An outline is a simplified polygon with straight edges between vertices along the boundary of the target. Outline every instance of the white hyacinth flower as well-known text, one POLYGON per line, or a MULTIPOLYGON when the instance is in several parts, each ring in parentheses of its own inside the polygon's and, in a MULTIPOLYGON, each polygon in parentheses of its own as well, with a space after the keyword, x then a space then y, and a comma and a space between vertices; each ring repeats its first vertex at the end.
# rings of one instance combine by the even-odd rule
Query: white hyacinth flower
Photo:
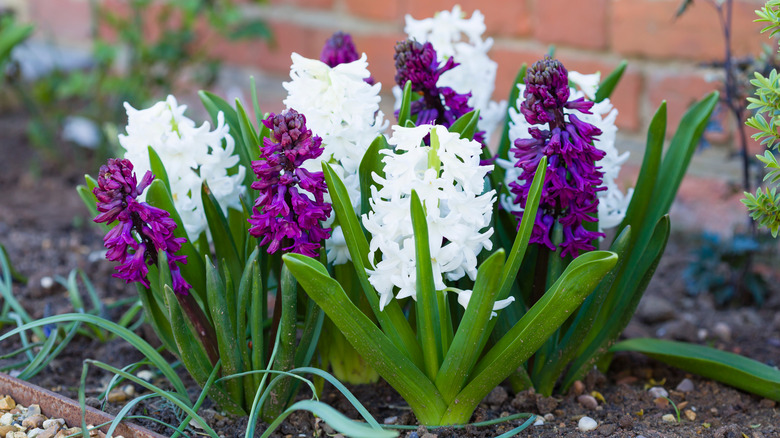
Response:
MULTIPOLYGON (((595 164, 600 167, 603 174, 603 185, 606 189, 597 193, 599 203, 598 208, 599 231, 616 227, 623 220, 634 190, 629 188, 624 195, 616 183, 622 165, 629 158, 629 152, 619 153, 615 145, 617 129, 615 122, 618 112, 612 105, 609 99, 605 99, 595 104, 591 110, 592 114, 576 113, 577 117, 584 122, 595 126, 603 132, 595 141, 594 146, 607 154, 595 164)), ((571 88, 569 101, 584 97, 590 100, 594 99, 600 80, 600 73, 585 75, 571 71, 568 79, 578 87, 571 88)), ((532 138, 527 129, 531 127, 522 114, 511 108, 509 112, 510 120, 509 138, 512 145, 516 139, 532 138)), ((518 180, 521 176, 522 170, 514 166, 517 160, 510 151, 508 160, 498 159, 497 164, 506 170, 505 177, 505 185, 518 180)), ((504 193, 500 198, 501 205, 508 211, 522 211, 521 207, 513 202, 515 197, 504 193)), ((520 92, 517 103, 517 108, 525 100, 524 95, 525 86, 519 83, 520 92)), ((565 108, 565 114, 573 111, 565 108)))
POLYGON ((441 75, 437 85, 443 87, 450 87, 461 95, 470 92, 469 106, 480 111, 481 118, 478 124, 479 129, 486 132, 485 138, 489 139, 491 134, 503 120, 506 113, 507 105, 506 101, 498 102, 491 100, 494 91, 497 68, 497 63, 489 58, 488 53, 493 44, 492 38, 481 38, 485 31, 484 16, 477 9, 469 19, 457 4, 451 11, 439 11, 431 18, 416 20, 408 14, 405 18, 406 22, 405 31, 409 37, 422 43, 430 42, 436 51, 440 63, 452 57, 459 65, 441 75))
MULTIPOLYGON (((223 112, 218 114, 217 126, 211 132, 209 123, 205 122, 199 127, 184 114, 187 106, 178 104, 174 96, 169 95, 165 101, 161 101, 146 109, 136 110, 128 103, 124 103, 128 117, 127 134, 119 134, 119 143, 125 150, 124 157, 133 163, 136 174, 141 176, 151 169, 148 148, 152 148, 160 158, 168 176, 174 205, 181 218, 189 239, 196 240, 207 227, 206 217, 201 198, 201 186, 205 181, 225 214, 228 208, 241 209, 240 196, 245 190, 243 185, 246 169, 239 164, 234 175, 227 172, 238 164, 239 158, 234 153, 234 141, 225 122, 223 112)), ((141 200, 146 199, 143 193, 141 200)))
MULTIPOLYGON (((446 287, 444 280, 455 281, 466 275, 474 281, 477 273, 477 255, 484 249, 489 250, 493 247, 490 238, 494 230, 489 227, 495 195, 494 189, 484 194, 484 177, 494 166, 480 165, 481 146, 478 142, 460 138, 459 134, 450 132, 443 126, 424 125, 417 127, 393 126, 393 137, 388 140, 395 149, 382 151, 385 177, 373 175, 380 189, 373 188, 371 200, 372 211, 363 216, 363 225, 371 234, 369 259, 372 265, 368 270, 369 280, 380 295, 380 307, 384 308, 394 297, 394 288, 398 289, 396 298, 416 297, 416 263, 431 263, 435 287, 439 292, 457 291, 461 305, 467 306, 471 291, 461 291, 446 287), (416 261, 414 237, 411 215, 411 190, 417 193, 424 207, 428 230, 431 259, 427 261, 416 261), (423 146, 423 140, 429 133, 432 146, 423 146), (375 263, 377 252, 381 252, 381 260, 375 263)), ((509 303, 503 300, 495 306, 496 311, 509 303)))
MULTIPOLYGON (((293 108, 306 117, 307 125, 313 134, 322 138, 323 153, 318 159, 305 161, 304 167, 311 171, 320 171, 322 162, 328 162, 345 184, 356 213, 360 212, 360 188, 358 172, 359 166, 368 147, 388 125, 379 109, 381 84, 370 85, 364 81, 370 74, 365 53, 359 60, 330 67, 319 60, 309 59, 292 53, 291 81, 283 84, 289 95, 283 102, 289 108, 293 108)), ((350 260, 348 249, 340 225, 335 225, 330 239, 326 240, 326 249, 329 261, 334 264, 342 264, 350 260)), ((325 226, 331 226, 336 215, 332 215, 325 226)))

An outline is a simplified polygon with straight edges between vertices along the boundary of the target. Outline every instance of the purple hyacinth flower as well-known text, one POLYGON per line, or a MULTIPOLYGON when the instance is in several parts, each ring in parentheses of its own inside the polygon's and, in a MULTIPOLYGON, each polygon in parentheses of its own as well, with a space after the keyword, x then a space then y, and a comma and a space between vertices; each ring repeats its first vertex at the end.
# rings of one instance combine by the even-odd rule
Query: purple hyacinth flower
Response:
MULTIPOLYGON (((437 53, 430 42, 420 43, 414 40, 407 40, 396 43, 394 56, 396 68, 395 82, 402 88, 410 80, 412 93, 420 94, 420 98, 411 102, 410 113, 417 116, 416 125, 431 124, 436 124, 445 126, 449 128, 458 118, 473 110, 468 103, 471 93, 461 94, 449 87, 439 87, 437 83, 442 74, 459 65, 450 57, 444 62, 440 64, 437 58, 437 53)), ((484 131, 477 131, 474 136, 474 140, 484 144, 484 131)), ((396 117, 400 114, 396 110, 396 117)))
POLYGON ((328 218, 331 212, 331 205, 323 200, 327 189, 322 172, 310 172, 300 166, 307 160, 317 158, 322 154, 321 138, 312 134, 311 130, 307 129, 305 116, 292 109, 277 115, 272 114, 262 123, 273 132, 273 139, 265 137, 259 160, 251 163, 258 180, 252 183, 252 188, 258 190, 259 194, 255 202, 252 217, 248 220, 252 225, 249 231, 254 237, 262 238, 260 245, 268 245, 267 252, 272 253, 282 250, 315 257, 322 241, 330 236, 330 229, 322 227, 322 222, 328 218))
POLYGON ((109 159, 106 165, 101 166, 98 178, 98 185, 93 191, 97 199, 97 209, 100 213, 93 221, 108 224, 119 221, 104 237, 104 246, 108 249, 106 259, 120 263, 113 276, 123 279, 127 282, 141 282, 146 288, 150 285, 147 278, 148 264, 157 264, 159 251, 165 251, 171 274, 174 292, 185 295, 191 287, 181 275, 179 264, 186 264, 186 255, 174 255, 187 239, 174 237, 175 223, 167 212, 136 199, 155 178, 148 170, 138 184, 131 161, 124 159, 109 159))
MULTIPOLYGON (((336 31, 326 42, 320 54, 320 60, 326 64, 331 68, 341 64, 348 63, 358 60, 360 56, 355 46, 350 34, 340 31, 336 31)), ((373 77, 367 77, 364 81, 372 86, 375 82, 373 77)))
POLYGON ((525 208, 532 181, 542 156, 547 156, 548 162, 539 208, 530 241, 545 246, 551 250, 561 249, 561 257, 568 255, 575 257, 581 252, 595 249, 592 242, 605 234, 587 230, 582 224, 596 221, 598 203, 597 192, 607 189, 602 184, 603 174, 595 164, 606 154, 593 146, 601 131, 596 127, 579 119, 575 114, 565 113, 564 109, 589 114, 594 103, 580 98, 569 102, 568 72, 560 61, 548 57, 535 63, 528 71, 525 80, 524 100, 519 109, 531 125, 547 125, 545 130, 534 127, 529 130, 532 139, 517 139, 511 150, 518 160, 516 166, 522 169, 522 180, 508 184, 511 192, 514 196, 514 202, 525 208), (551 237, 556 222, 562 227, 562 241, 556 244, 551 237))

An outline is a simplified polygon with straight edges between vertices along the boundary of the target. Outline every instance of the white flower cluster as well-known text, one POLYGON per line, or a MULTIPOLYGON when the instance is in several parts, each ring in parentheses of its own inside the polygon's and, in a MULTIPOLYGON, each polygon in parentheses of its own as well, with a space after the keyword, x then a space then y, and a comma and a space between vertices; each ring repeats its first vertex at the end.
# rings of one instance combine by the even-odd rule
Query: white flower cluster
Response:
POLYGON ((151 169, 148 148, 153 148, 160 158, 168 176, 174 205, 181 218, 189 239, 194 241, 206 229, 207 223, 201 197, 201 185, 206 182, 225 213, 227 208, 242 209, 239 196, 245 189, 243 185, 246 169, 239 164, 235 174, 230 175, 228 170, 236 166, 240 158, 234 154, 234 140, 229 134, 229 128, 225 123, 223 114, 219 112, 217 125, 212 132, 208 121, 197 127, 194 121, 185 116, 186 105, 178 105, 174 96, 169 95, 165 101, 161 101, 146 109, 136 110, 128 103, 124 103, 128 116, 127 135, 119 134, 119 143, 126 151, 124 157, 133 163, 135 172, 140 177, 151 169))
MULTIPOLYGON (((617 129, 615 122, 618 112, 606 98, 602 101, 595 104, 591 110, 592 114, 577 113, 577 117, 584 122, 592 124, 603 131, 593 146, 607 154, 596 164, 604 174, 602 183, 608 189, 597 193, 599 202, 598 209, 599 231, 618 226, 625 216, 626 210, 633 194, 633 189, 628 189, 624 195, 616 183, 622 165, 628 158, 630 152, 619 153, 615 145, 617 129)), ((585 75, 571 71, 568 79, 580 89, 570 89, 570 101, 582 97, 593 100, 600 82, 600 73, 585 75)), ((528 131, 530 127, 522 114, 510 108, 510 123, 509 138, 512 143, 517 139, 531 137, 528 131)), ((497 160, 497 164, 506 169, 505 184, 518 180, 522 172, 519 168, 515 167, 516 159, 510 152, 508 160, 497 160)), ((500 198, 503 207, 509 211, 522 211, 521 207, 513 202, 513 196, 504 193, 500 198)), ((520 93, 517 103, 518 107, 524 100, 524 85, 519 84, 520 93)), ((567 109, 566 113, 572 112, 567 109)))
MULTIPOLYGON (((433 278, 437 291, 451 290, 446 287, 444 279, 455 281, 467 274, 473 281, 477 273, 477 255, 484 249, 492 249, 491 237, 493 230, 489 228, 496 191, 483 192, 484 177, 494 167, 480 165, 481 146, 478 142, 467 140, 441 126, 424 125, 417 127, 393 127, 393 137, 388 140, 396 149, 383 151, 384 178, 374 175, 375 180, 382 189, 373 188, 371 202, 372 211, 363 216, 363 225, 371 234, 369 259, 373 264, 377 253, 381 251, 381 260, 368 270, 369 280, 379 293, 381 309, 392 300, 394 287, 399 289, 396 298, 416 297, 416 256, 411 214, 411 192, 415 190, 424 206, 427 221, 433 278), (429 133, 432 146, 423 146, 423 139, 429 133)), ((459 301, 466 308, 472 291, 458 291, 459 301)), ((495 310, 507 306, 511 300, 496 304, 495 310)))
MULTIPOLYGON (((321 138, 324 152, 317 160, 309 160, 304 165, 309 171, 321 171, 321 161, 328 161, 345 184, 356 213, 360 210, 360 189, 358 169, 366 150, 379 134, 386 129, 387 124, 379 108, 381 84, 370 85, 364 81, 370 76, 365 53, 359 60, 338 65, 332 68, 319 60, 309 59, 292 53, 291 81, 283 84, 289 95, 284 101, 285 105, 305 115, 308 129, 321 138)), ((333 228, 332 237, 325 242, 329 261, 335 264, 343 264, 349 260, 349 254, 341 227, 337 225, 333 228)), ((326 227, 332 223, 334 214, 330 220, 326 227)))
POLYGON ((452 57, 460 65, 442 74, 437 85, 444 87, 450 87, 460 94, 472 93, 469 104, 472 108, 480 110, 481 119, 478 125, 479 129, 486 131, 486 138, 490 138, 490 134, 503 121, 507 106, 506 101, 497 102, 491 100, 494 91, 497 68, 497 63, 489 58, 488 53, 493 44, 492 38, 482 39, 485 29, 484 16, 477 9, 468 20, 458 4, 451 11, 439 11, 434 17, 418 20, 406 14, 405 31, 409 37, 423 43, 430 42, 436 51, 440 62, 452 57))

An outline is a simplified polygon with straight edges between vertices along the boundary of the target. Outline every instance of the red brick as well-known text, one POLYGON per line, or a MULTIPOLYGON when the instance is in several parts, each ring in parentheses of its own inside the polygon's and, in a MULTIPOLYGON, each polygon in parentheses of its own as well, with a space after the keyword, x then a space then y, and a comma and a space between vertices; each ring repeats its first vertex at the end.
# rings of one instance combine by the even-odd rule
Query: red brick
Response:
MULTIPOLYGON (((716 10, 706 2, 696 2, 682 17, 675 19, 675 13, 680 4, 680 0, 613 0, 610 27, 610 40, 612 49, 622 54, 658 58, 670 57, 691 60, 706 61, 724 58, 724 40, 716 10)), ((761 42, 767 41, 766 36, 758 35, 762 25, 752 22, 756 17, 754 11, 761 5, 753 1, 735 2, 733 13, 733 48, 735 54, 759 53, 761 42)))
POLYGON ((351 0, 346 0, 346 4, 347 10, 350 14, 373 20, 377 20, 392 21, 402 26, 404 14, 408 11, 410 0, 385 0, 381 1, 351 0))
POLYGON ((694 73, 661 72, 651 74, 648 80, 649 100, 654 112, 663 100, 667 100, 667 135, 671 135, 675 132, 680 120, 687 109, 695 102, 714 90, 718 89, 720 85, 718 82, 709 82, 701 75, 694 73))
POLYGON ((495 91, 494 92, 494 99, 499 100, 505 100, 509 95, 510 89, 514 84, 515 77, 524 63, 529 66, 538 60, 544 57, 546 52, 499 46, 493 49, 490 54, 491 58, 498 63, 495 91))
POLYGON ((29 14, 30 19, 36 26, 36 33, 44 38, 62 42, 85 42, 91 40, 91 16, 90 5, 87 0, 28 0, 29 14))
POLYGON ((271 0, 270 3, 274 5, 290 5, 298 7, 306 8, 323 9, 328 9, 332 8, 334 4, 334 0, 271 0))
MULTIPOLYGON (((642 87, 642 76, 640 72, 629 65, 616 88, 611 95, 610 100, 619 113, 616 122, 618 128, 631 132, 637 132, 641 128, 640 111, 640 98, 642 87)), ((602 80, 616 68, 618 64, 606 63, 596 60, 592 57, 577 57, 564 55, 559 57, 568 70, 586 74, 600 72, 602 80)))
MULTIPOLYGON (((485 17, 486 36, 526 36, 531 34, 531 4, 533 0, 515 0, 506 2, 494 1, 463 0, 458 2, 467 17, 471 17, 475 10, 479 10, 485 17)), ((408 13, 417 20, 433 16, 437 12, 443 10, 452 10, 453 2, 438 0, 412 2, 408 13)))
POLYGON ((394 84, 395 64, 393 56, 395 52, 394 47, 396 42, 405 38, 405 35, 401 33, 390 33, 386 34, 373 34, 369 35, 353 34, 353 38, 358 51, 367 54, 369 65, 369 69, 375 80, 382 83, 382 92, 389 92, 394 84))
POLYGON ((312 33, 309 29, 293 23, 277 21, 269 21, 275 40, 270 44, 265 41, 258 40, 228 41, 221 37, 214 35, 213 31, 208 31, 209 37, 203 38, 209 42, 211 54, 226 62, 246 66, 258 67, 267 71, 283 74, 289 73, 291 62, 291 52, 297 52, 303 56, 317 58, 319 57, 319 49, 315 48, 312 33))
POLYGON ((607 41, 607 0, 536 0, 534 15, 536 24, 533 34, 537 40, 544 43, 561 44, 590 49, 601 49, 606 47, 607 41))

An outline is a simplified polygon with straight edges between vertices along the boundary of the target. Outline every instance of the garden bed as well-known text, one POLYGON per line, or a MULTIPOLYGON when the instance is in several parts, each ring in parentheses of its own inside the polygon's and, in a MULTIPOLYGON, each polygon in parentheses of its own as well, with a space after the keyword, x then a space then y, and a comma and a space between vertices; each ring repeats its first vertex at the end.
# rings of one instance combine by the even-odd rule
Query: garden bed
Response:
MULTIPOLYGON (((482 404, 472 420, 481 421, 521 412, 547 415, 544 426, 533 426, 533 436, 608 436, 683 437, 700 435, 722 437, 771 437, 780 435, 780 411, 774 402, 753 396, 711 381, 689 375, 637 354, 617 354, 607 375, 592 374, 585 380, 583 393, 604 400, 588 408, 589 400, 578 401, 577 394, 544 398, 528 392, 513 394, 505 388, 496 389, 482 404), (681 423, 665 421, 662 416, 675 413, 673 406, 654 399, 647 389, 653 386, 663 386, 680 410, 681 423), (587 414, 600 424, 595 432, 583 433, 577 431, 578 420, 587 414), (675 390, 686 377, 694 384, 690 391, 675 390)), ((45 277, 66 276, 72 268, 84 269, 105 305, 135 295, 135 288, 110 277, 113 267, 101 257, 102 243, 98 228, 92 227, 74 187, 82 181, 83 163, 66 160, 36 169, 24 135, 26 118, 17 114, 0 116, 0 180, 0 243, 5 244, 14 267, 30 279, 27 284, 14 284, 14 293, 33 318, 73 311, 65 289, 55 283, 51 287, 45 277)), ((626 337, 655 336, 701 343, 733 351, 776 367, 780 352, 780 293, 776 276, 770 284, 775 285, 764 306, 716 309, 712 297, 706 293, 693 298, 686 293, 681 273, 690 259, 691 242, 679 236, 673 237, 635 318, 625 332, 626 337)), ((142 359, 142 355, 121 339, 104 343, 77 336, 57 359, 30 381, 68 397, 77 397, 83 359, 93 358, 120 367, 142 359)), ((404 402, 387 384, 350 388, 377 419, 388 424, 415 425, 415 420, 404 402)), ((309 414, 295 414, 282 425, 278 436, 315 436, 333 432, 309 414)), ((524 420, 514 420, 501 425, 460 430, 445 429, 430 432, 439 436, 494 436, 518 426, 524 420)), ((204 415, 222 436, 241 436, 245 422, 226 418, 207 407, 204 415)), ((141 403, 135 411, 175 424, 177 413, 163 402, 141 403)), ((91 367, 87 384, 87 396, 95 397, 111 376, 91 367)), ((337 393, 327 390, 321 399, 356 419, 356 411, 337 393)), ((171 433, 148 420, 142 424, 163 434, 171 433)), ((16 340, 3 343, 2 352, 17 348, 16 340)), ((152 331, 144 328, 139 332, 153 343, 152 331)), ((122 403, 111 403, 105 410, 115 413, 122 403)), ((407 432, 408 436, 425 436, 423 430, 407 432)), ((191 383, 191 394, 195 397, 199 389, 191 383)), ((99 405, 93 398, 89 404, 99 405)))

